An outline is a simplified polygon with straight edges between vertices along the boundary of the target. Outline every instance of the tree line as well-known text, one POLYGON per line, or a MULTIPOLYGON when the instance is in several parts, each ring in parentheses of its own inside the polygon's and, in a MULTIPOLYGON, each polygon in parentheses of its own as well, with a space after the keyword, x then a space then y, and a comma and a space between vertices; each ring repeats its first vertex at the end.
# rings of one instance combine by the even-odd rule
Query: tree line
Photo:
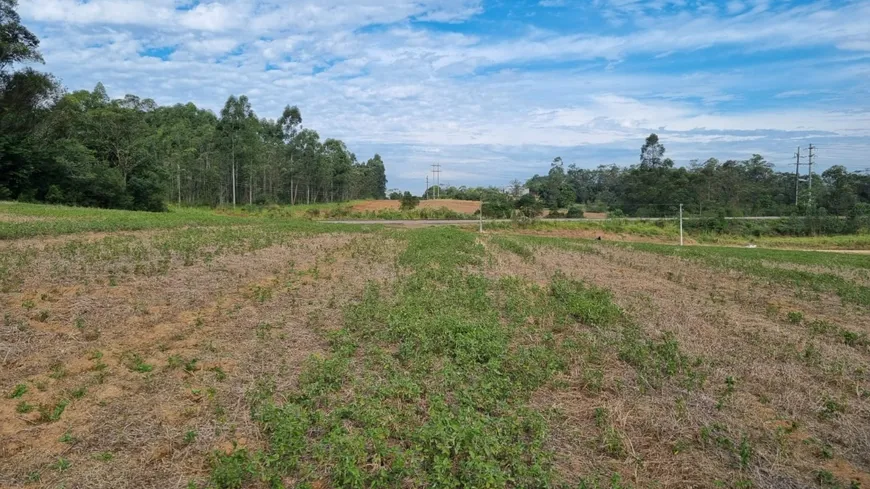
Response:
POLYGON ((0 0, 0 200, 8 199, 140 210, 164 210, 168 201, 183 205, 217 205, 330 202, 361 198, 385 199, 386 181, 384 163, 379 155, 360 162, 340 139, 322 139, 315 130, 303 127, 300 109, 287 105, 279 119, 258 118, 246 96, 230 96, 218 115, 191 103, 160 107, 151 99, 130 95, 112 101, 101 83, 91 91, 81 90, 67 93, 53 76, 30 68, 14 69, 16 64, 43 62, 38 50, 39 39, 22 25, 15 9, 17 0, 0 0))
POLYGON ((565 207, 578 202, 593 210, 619 209, 627 215, 656 217, 674 214, 682 203, 687 211, 697 214, 735 216, 765 216, 826 213, 843 216, 856 211, 865 212, 870 202, 870 175, 850 172, 843 166, 833 166, 819 174, 813 173, 811 186, 805 174, 796 181, 795 173, 775 171, 775 167, 760 155, 754 154, 749 159, 721 161, 713 157, 704 161, 692 161, 688 167, 676 167, 671 159, 665 157, 665 148, 656 134, 651 134, 642 146, 638 163, 628 167, 602 166, 592 169, 579 168, 572 164, 566 168, 560 157, 554 160, 547 175, 535 175, 525 183, 527 188, 542 199, 549 208, 565 207))
MULTIPOLYGON (((575 164, 566 165, 559 156, 553 160, 547 175, 535 175, 524 182, 515 179, 507 188, 484 188, 450 187, 437 190, 443 198, 491 201, 488 212, 502 215, 501 209, 523 209, 534 214, 545 209, 568 211, 576 205, 587 212, 607 212, 640 217, 675 216, 681 203, 686 213, 707 216, 756 216, 827 215, 848 216, 852 214, 870 215, 870 173, 851 172, 839 165, 828 168, 820 174, 813 173, 811 187, 806 174, 796 183, 795 173, 778 171, 760 155, 756 154, 745 160, 721 161, 715 158, 691 162, 688 167, 676 167, 671 159, 665 157, 665 147, 656 134, 651 134, 643 144, 638 163, 631 166, 603 165, 593 169, 579 167, 575 164), (523 196, 527 188, 530 196, 523 196)), ((428 188, 424 195, 433 195, 436 190, 428 188)))

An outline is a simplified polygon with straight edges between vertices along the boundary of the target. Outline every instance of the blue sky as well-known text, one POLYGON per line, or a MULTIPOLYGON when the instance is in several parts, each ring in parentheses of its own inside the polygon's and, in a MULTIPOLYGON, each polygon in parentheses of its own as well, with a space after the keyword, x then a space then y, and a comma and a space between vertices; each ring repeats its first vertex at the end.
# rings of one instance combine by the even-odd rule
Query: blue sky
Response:
POLYGON ((870 1, 824 1, 566 0, 219 0, 22 0, 19 9, 26 23, 40 36, 47 69, 59 76, 69 89, 91 88, 101 80, 114 98, 130 92, 166 104, 189 101, 217 111, 230 94, 248 94, 258 115, 275 118, 286 104, 299 105, 305 125, 318 130, 322 137, 341 137, 361 160, 378 151, 386 162, 390 187, 421 191, 430 164, 442 163, 442 182, 458 185, 502 184, 546 171, 555 155, 582 167, 636 163, 644 136, 657 131, 676 164, 716 157, 722 160, 760 153, 782 170, 789 169, 797 146, 817 145, 820 169, 839 163, 854 171, 870 166, 870 1))

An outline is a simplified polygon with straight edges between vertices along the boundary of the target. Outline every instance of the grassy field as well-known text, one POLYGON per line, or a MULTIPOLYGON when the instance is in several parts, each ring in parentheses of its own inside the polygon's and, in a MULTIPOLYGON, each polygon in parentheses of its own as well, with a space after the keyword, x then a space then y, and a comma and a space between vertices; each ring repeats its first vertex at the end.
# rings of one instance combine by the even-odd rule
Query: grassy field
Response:
MULTIPOLYGON (((487 229, 500 232, 518 232, 546 236, 586 239, 601 237, 606 240, 615 241, 645 241, 674 244, 679 243, 679 226, 677 221, 631 221, 620 219, 578 222, 569 222, 544 219, 525 224, 503 222, 486 224, 487 229)), ((823 236, 745 236, 685 231, 684 239, 687 244, 696 244, 717 246, 739 246, 744 247, 750 244, 765 248, 835 250, 870 250, 870 234, 862 234, 823 236)))
POLYGON ((156 214, 5 204, 0 209, 0 305, 0 487, 292 488, 406 487, 629 488, 692 487, 870 487, 870 259, 859 255, 703 246, 681 248, 658 243, 599 241, 507 228, 484 234, 457 228, 390 229, 376 226, 339 226, 265 215, 226 215, 190 209, 156 214))

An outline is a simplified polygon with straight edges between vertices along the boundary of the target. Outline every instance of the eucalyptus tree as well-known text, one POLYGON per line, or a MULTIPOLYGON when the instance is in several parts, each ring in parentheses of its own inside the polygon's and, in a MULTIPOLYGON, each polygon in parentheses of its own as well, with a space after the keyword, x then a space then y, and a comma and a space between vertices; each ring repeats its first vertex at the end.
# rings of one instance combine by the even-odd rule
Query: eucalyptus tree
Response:
POLYGON ((235 208, 237 201, 237 157, 240 149, 244 149, 244 145, 251 140, 250 134, 253 129, 253 122, 257 120, 247 96, 243 95, 239 97, 233 95, 228 98, 220 115, 219 132, 223 139, 229 143, 231 174, 231 186, 232 204, 235 208))

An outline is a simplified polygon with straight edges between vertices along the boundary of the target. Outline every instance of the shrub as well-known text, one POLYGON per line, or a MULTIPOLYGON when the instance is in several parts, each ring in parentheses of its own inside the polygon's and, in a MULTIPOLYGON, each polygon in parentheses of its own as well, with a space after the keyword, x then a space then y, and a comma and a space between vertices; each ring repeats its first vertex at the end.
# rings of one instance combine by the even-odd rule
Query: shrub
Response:
POLYGON ((573 205, 567 210, 566 217, 569 218, 575 219, 584 217, 584 212, 582 207, 578 205, 573 205))
POLYGON ((417 207, 420 202, 420 198, 413 195, 409 191, 405 191, 401 199, 400 210, 411 210, 417 207))
POLYGON ((526 194, 519 199, 516 204, 516 208, 521 212, 524 217, 531 218, 538 217, 543 213, 544 205, 537 197, 531 194, 526 194))

